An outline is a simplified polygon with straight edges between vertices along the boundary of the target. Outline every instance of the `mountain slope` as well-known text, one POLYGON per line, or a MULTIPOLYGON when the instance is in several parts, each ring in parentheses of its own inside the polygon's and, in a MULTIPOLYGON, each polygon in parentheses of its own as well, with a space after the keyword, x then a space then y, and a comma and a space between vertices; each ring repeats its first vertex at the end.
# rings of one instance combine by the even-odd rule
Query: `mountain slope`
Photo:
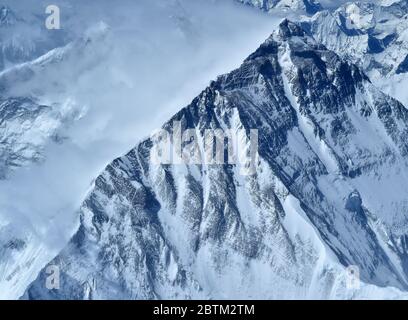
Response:
POLYGON ((179 131, 173 124, 180 120, 182 130, 194 127, 199 146, 203 145, 204 129, 259 129, 259 156, 254 175, 242 176, 239 165, 153 164, 151 159, 155 138, 146 139, 124 156, 113 161, 96 180, 93 189, 82 205, 80 227, 68 245, 51 263, 61 267, 61 289, 48 291, 45 287, 46 272, 42 271, 35 282, 28 288, 24 297, 29 299, 216 298, 405 298, 405 294, 394 288, 378 288, 390 286, 403 290, 407 288, 406 251, 405 242, 407 227, 404 214, 408 200, 403 192, 389 193, 390 185, 401 186, 406 185, 408 113, 401 104, 378 91, 357 67, 344 61, 308 36, 300 27, 286 20, 273 35, 235 71, 220 77, 163 127, 170 132, 179 131), (363 282, 360 289, 347 289, 344 266, 357 265, 363 282))
MULTIPOLYGON (((7 5, 0 5, 0 71, 4 70, 21 63, 36 59, 54 48, 62 46, 68 43, 73 38, 64 30, 55 30, 51 31, 46 29, 44 21, 46 16, 40 13, 24 14, 20 17, 20 12, 16 12, 7 5)), ((43 8, 39 4, 38 9, 43 8)), ((25 5, 30 6, 30 4, 25 5)))

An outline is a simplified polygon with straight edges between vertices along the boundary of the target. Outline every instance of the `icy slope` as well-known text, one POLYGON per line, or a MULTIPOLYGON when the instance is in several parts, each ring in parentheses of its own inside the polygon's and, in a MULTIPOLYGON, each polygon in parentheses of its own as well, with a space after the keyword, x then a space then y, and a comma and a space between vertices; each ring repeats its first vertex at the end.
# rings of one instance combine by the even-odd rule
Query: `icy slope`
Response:
POLYGON ((356 66, 344 61, 308 36, 299 26, 285 20, 274 34, 236 70, 219 78, 162 127, 168 131, 177 133, 174 123, 180 120, 182 129, 195 128, 197 142, 203 146, 203 129, 259 129, 259 155, 255 175, 242 176, 238 165, 152 164, 153 137, 146 139, 125 155, 112 162, 96 180, 93 189, 81 206, 81 222, 77 232, 63 251, 51 263, 61 267, 61 286, 58 291, 45 289, 46 273, 42 271, 23 297, 28 299, 217 298, 406 298, 407 279, 405 242, 407 231, 405 217, 407 197, 402 188, 391 191, 390 186, 406 185, 408 113, 401 104, 377 90, 356 66), (349 265, 358 266, 362 282, 360 289, 347 289, 344 270, 349 265))

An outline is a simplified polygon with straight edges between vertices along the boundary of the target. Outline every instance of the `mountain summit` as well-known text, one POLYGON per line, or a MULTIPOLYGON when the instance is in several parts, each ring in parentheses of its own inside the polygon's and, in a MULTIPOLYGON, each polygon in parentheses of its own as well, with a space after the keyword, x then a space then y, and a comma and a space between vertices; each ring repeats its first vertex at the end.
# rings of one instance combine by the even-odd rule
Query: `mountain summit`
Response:
POLYGON ((247 299, 300 298, 396 298, 407 297, 400 290, 408 288, 406 196, 403 191, 408 181, 408 111, 398 102, 376 89, 360 69, 319 44, 298 25, 285 19, 272 35, 234 71, 220 77, 164 125, 163 129, 174 134, 174 123, 179 123, 182 130, 193 129, 199 146, 204 144, 204 130, 259 130, 256 174, 243 176, 235 164, 156 164, 151 160, 154 144, 153 137, 142 141, 128 153, 110 163, 95 181, 93 188, 82 205, 80 226, 68 245, 50 264, 58 266, 62 272, 59 290, 49 290, 45 287, 47 274, 45 268, 27 290, 23 298, 34 299, 116 299, 243 298, 247 299), (358 288, 347 286, 347 271, 349 267, 357 268, 362 282, 358 288))

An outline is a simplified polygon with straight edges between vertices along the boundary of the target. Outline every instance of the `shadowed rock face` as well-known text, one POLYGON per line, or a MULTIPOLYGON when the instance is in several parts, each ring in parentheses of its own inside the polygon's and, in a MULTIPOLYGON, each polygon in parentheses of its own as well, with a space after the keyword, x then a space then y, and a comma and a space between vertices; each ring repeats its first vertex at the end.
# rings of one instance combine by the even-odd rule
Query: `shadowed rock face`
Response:
POLYGON ((407 31, 408 20, 407 1, 403 0, 396 1, 348 2, 333 10, 323 10, 317 13, 312 17, 304 19, 303 25, 315 38, 318 42, 322 43, 329 49, 334 51, 342 57, 357 64, 370 78, 373 83, 383 91, 401 101, 404 105, 408 105, 408 97, 404 91, 407 76, 408 35, 407 31))
POLYGON ((275 8, 278 8, 290 10, 299 10, 304 12, 308 14, 314 14, 322 9, 322 7, 318 1, 310 0, 235 0, 244 4, 253 6, 262 10, 268 12, 275 8))
POLYGON ((66 31, 62 30, 54 30, 50 32, 45 27, 44 21, 46 16, 38 15, 34 15, 27 17, 21 17, 8 6, 0 6, 0 72, 15 65, 35 59, 43 55, 49 51, 57 47, 62 46, 68 43, 70 38, 66 31))
MULTIPOLYGON (((401 104, 378 91, 356 66, 344 61, 308 36, 298 25, 285 20, 274 34, 242 63, 240 68, 220 77, 162 127, 172 133, 174 121, 180 121, 182 129, 195 128, 197 139, 202 146, 204 129, 257 129, 259 133, 259 157, 254 175, 241 176, 237 165, 158 165, 151 162, 152 139, 144 140, 127 154, 113 161, 95 181, 93 189, 81 206, 81 222, 77 232, 65 249, 50 263, 61 268, 60 290, 45 289, 47 274, 44 269, 22 298, 33 299, 104 299, 217 298, 331 298, 366 297, 380 289, 373 286, 390 286, 407 289, 406 256, 407 221, 404 216, 408 200, 405 193, 390 193, 389 186, 403 186, 407 184, 408 113, 401 104), (346 290, 343 274, 344 266, 358 265, 363 283, 360 291, 346 290)), ((398 290, 384 288, 394 295, 398 290)))

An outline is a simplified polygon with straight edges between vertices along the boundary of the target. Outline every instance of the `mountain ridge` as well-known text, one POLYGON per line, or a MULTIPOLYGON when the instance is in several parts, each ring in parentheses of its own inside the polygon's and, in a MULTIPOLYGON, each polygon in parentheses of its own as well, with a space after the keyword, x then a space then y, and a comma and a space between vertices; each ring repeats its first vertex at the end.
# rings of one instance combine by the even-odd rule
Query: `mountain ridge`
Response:
POLYGON ((407 135, 408 111, 398 102, 378 91, 358 67, 344 61, 308 36, 303 29, 285 19, 276 32, 235 70, 218 78, 189 105, 174 116, 163 128, 173 132, 172 121, 180 121, 183 129, 195 128, 198 141, 202 141, 202 130, 228 128, 235 130, 255 128, 259 130, 259 160, 255 176, 242 177, 236 165, 207 166, 203 165, 155 165, 151 163, 152 139, 145 140, 124 156, 114 160, 96 180, 94 187, 81 207, 81 224, 76 234, 64 250, 50 263, 61 267, 61 287, 58 291, 44 288, 47 275, 43 270, 22 298, 32 299, 89 299, 270 298, 371 298, 386 295, 401 298, 405 295, 397 289, 380 287, 393 286, 402 290, 407 288, 404 248, 399 246, 399 240, 389 243, 405 235, 406 227, 399 224, 399 213, 404 207, 404 197, 387 200, 396 209, 382 213, 375 199, 378 195, 367 190, 367 185, 387 174, 392 178, 399 174, 398 183, 404 183, 407 178, 396 171, 399 165, 406 165, 407 143, 399 137, 407 135), (347 289, 345 267, 358 265, 362 281, 360 289, 347 289), (371 135, 377 138, 376 145, 366 143, 363 138, 371 135), (389 212, 392 217, 386 222, 385 217, 389 212))

